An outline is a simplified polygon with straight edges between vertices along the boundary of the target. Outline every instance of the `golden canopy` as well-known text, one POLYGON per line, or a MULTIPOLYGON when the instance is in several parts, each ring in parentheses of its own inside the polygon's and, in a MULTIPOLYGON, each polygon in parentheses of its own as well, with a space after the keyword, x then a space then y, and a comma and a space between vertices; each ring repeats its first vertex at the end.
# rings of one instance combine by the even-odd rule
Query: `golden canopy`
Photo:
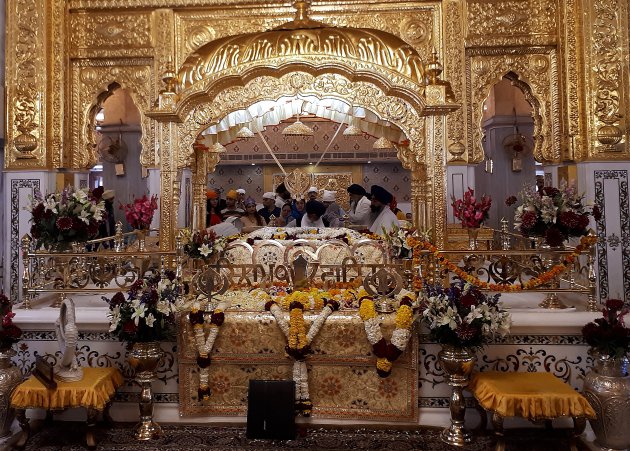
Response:
POLYGON ((180 92, 203 80, 210 74, 215 75, 235 67, 263 61, 272 66, 294 58, 309 61, 317 68, 333 61, 338 62, 340 57, 359 68, 369 69, 373 65, 377 65, 409 79, 421 86, 425 85, 423 62, 416 50, 397 36, 376 29, 332 27, 310 19, 306 14, 308 3, 304 1, 297 1, 293 4, 297 11, 295 19, 273 30, 229 36, 215 40, 204 45, 186 59, 178 73, 178 80, 180 92))

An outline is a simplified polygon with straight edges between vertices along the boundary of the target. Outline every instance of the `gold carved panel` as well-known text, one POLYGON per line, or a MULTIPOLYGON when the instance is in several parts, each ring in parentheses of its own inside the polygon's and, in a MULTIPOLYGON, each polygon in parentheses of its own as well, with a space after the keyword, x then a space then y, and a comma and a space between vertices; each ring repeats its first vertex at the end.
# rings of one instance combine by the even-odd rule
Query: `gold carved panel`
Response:
POLYGON ((6 139, 5 167, 11 169, 42 168, 47 166, 46 141, 46 70, 45 44, 46 40, 45 29, 46 2, 34 0, 13 0, 6 3, 6 14, 12 18, 7 21, 6 60, 6 116, 7 120, 6 139))
POLYGON ((588 2, 589 10, 591 46, 590 51, 590 83, 592 90, 589 102, 591 111, 589 128, 591 132, 591 157, 599 159, 627 159, 629 154, 628 145, 628 126, 627 118, 630 113, 630 88, 628 46, 628 2, 621 0, 595 0, 588 2))
POLYGON ((142 136, 140 141, 141 147, 141 163, 145 166, 151 166, 153 153, 149 150, 154 148, 153 143, 155 138, 146 131, 151 129, 151 120, 143 114, 151 107, 152 80, 154 76, 152 63, 150 59, 130 59, 126 60, 76 60, 72 62, 70 79, 71 83, 71 121, 68 121, 71 141, 72 168, 89 168, 96 163, 94 124, 90 121, 89 114, 90 109, 95 105, 97 95, 105 90, 113 82, 119 83, 122 88, 128 88, 131 96, 140 111, 142 118, 141 122, 142 136))
POLYGON ((101 11, 82 11, 71 13, 69 21, 71 57, 84 57, 97 56, 101 57, 122 56, 148 56, 152 54, 153 43, 151 37, 151 13, 146 11, 105 12, 101 11))
POLYGON ((466 64, 468 97, 469 97, 468 112, 470 131, 468 144, 469 154, 468 163, 480 163, 483 159, 483 151, 482 144, 483 132, 482 128, 483 104, 493 85, 512 72, 518 81, 517 85, 523 90, 526 97, 533 107, 534 133, 534 157, 541 162, 559 162, 562 158, 561 146, 563 142, 562 123, 560 115, 558 66, 555 48, 488 49, 469 50, 466 64))
POLYGON ((557 30, 557 0, 507 0, 499 1, 477 0, 470 0, 466 2, 467 11, 466 20, 467 25, 466 44, 469 47, 479 46, 552 45, 556 42, 557 30))
POLYGON ((456 0, 446 0, 443 2, 445 37, 444 59, 445 63, 445 76, 449 81, 455 96, 462 105, 460 109, 454 111, 446 118, 448 151, 453 150, 449 161, 464 161, 461 150, 456 152, 455 149, 465 149, 466 138, 467 134, 465 112, 467 108, 468 99, 465 93, 465 75, 464 71, 465 65, 465 50, 463 45, 464 39, 463 2, 456 0))

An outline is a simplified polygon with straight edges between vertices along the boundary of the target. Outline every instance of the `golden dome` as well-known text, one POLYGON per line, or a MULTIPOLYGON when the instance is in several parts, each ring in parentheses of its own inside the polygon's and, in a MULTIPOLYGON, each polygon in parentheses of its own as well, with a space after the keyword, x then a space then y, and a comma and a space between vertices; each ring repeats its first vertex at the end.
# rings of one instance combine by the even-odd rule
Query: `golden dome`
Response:
POLYGON ((318 66, 341 59, 357 67, 371 65, 383 67, 410 79, 419 84, 424 85, 424 73, 422 61, 416 50, 397 36, 376 29, 332 27, 310 19, 306 14, 308 3, 304 1, 297 1, 293 4, 297 10, 295 20, 269 31, 243 34, 221 38, 207 43, 187 58, 178 73, 179 88, 184 90, 201 81, 208 76, 236 67, 262 61, 279 64, 292 58, 311 61, 318 66))

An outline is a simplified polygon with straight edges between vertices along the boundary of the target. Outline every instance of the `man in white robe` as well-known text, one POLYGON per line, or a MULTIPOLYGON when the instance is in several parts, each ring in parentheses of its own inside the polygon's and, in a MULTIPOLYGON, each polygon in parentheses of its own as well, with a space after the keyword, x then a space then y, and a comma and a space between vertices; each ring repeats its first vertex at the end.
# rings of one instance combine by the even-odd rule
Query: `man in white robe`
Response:
POLYGON ((377 185, 372 185, 370 193, 371 193, 371 216, 373 219, 369 228, 370 232, 382 235, 388 234, 395 224, 395 226, 400 226, 398 219, 389 207, 389 205, 393 198, 392 194, 383 188, 377 185))
POLYGON ((368 199, 366 190, 361 186, 357 184, 352 184, 347 189, 350 199, 350 209, 348 213, 348 217, 351 224, 356 225, 363 225, 367 226, 370 222, 371 204, 370 199, 368 199))
POLYGON ((300 227, 312 227, 321 228, 325 227, 322 217, 326 211, 326 207, 320 202, 315 200, 311 200, 306 203, 305 208, 306 212, 301 219, 300 227))

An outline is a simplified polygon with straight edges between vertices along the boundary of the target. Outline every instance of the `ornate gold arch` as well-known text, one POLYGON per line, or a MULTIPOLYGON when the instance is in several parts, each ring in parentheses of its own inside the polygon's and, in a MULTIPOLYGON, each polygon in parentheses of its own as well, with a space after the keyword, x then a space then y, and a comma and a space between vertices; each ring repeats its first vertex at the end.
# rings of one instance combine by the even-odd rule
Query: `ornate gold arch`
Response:
MULTIPOLYGON (((387 95, 375 85, 365 81, 353 82, 338 74, 332 73, 317 75, 301 72, 293 72, 277 78, 270 76, 261 76, 250 81, 244 85, 221 90, 213 97, 207 97, 206 102, 200 103, 188 110, 181 123, 176 124, 177 136, 177 151, 176 164, 179 169, 187 167, 193 167, 193 191, 198 211, 203 211, 205 206, 205 190, 207 173, 212 172, 220 160, 220 154, 193 150, 193 146, 198 134, 236 109, 243 109, 258 101, 265 100, 275 100, 287 94, 334 98, 371 110, 381 118, 398 126, 410 140, 409 146, 399 147, 398 154, 403 166, 412 171, 412 198, 414 217, 426 219, 420 222, 432 221, 434 217, 427 212, 445 213, 442 207, 437 205, 433 208, 433 196, 426 196, 426 190, 421 187, 420 176, 426 184, 426 170, 420 170, 426 163, 427 157, 425 120, 410 103, 395 96, 387 95)), ((445 197, 444 192, 438 197, 445 197)))
POLYGON ((558 96, 558 71, 555 50, 551 48, 538 47, 533 48, 499 49, 479 49, 471 50, 467 59, 467 79, 468 97, 471 101, 468 107, 471 129, 469 136, 469 163, 480 163, 484 156, 482 144, 483 132, 482 128, 483 104, 493 86, 506 76, 521 89, 532 106, 534 123, 534 145, 533 154, 537 161, 551 163, 561 162, 562 124, 560 118, 560 106, 558 96))
POLYGON ((113 60, 80 60, 73 65, 71 75, 72 90, 71 95, 72 117, 70 133, 72 168, 88 168, 96 164, 97 158, 95 149, 96 141, 94 125, 94 108, 99 106, 98 95, 108 90, 108 86, 115 82, 123 88, 130 88, 129 92, 134 103, 141 113, 141 165, 150 167, 156 163, 155 153, 151 152, 154 136, 154 121, 144 114, 149 110, 152 89, 153 67, 151 59, 136 59, 127 61, 113 60))
MULTIPOLYGON (((195 151, 193 145, 199 133, 236 109, 242 109, 260 100, 276 100, 284 95, 310 95, 335 98, 364 107, 398 126, 410 139, 409 147, 399 149, 399 155, 404 165, 412 171, 412 212, 417 225, 435 231, 438 245, 443 243, 445 218, 438 220, 439 230, 434 227, 436 215, 444 214, 445 180, 430 180, 435 177, 445 178, 444 122, 438 118, 458 108, 449 83, 440 79, 442 68, 435 52, 425 66, 415 49, 395 35, 379 30, 355 28, 336 28, 311 20, 307 15, 308 1, 296 0, 296 19, 272 30, 226 37, 209 42, 187 57, 177 74, 169 67, 163 77, 166 87, 160 94, 157 107, 147 115, 157 120, 161 166, 162 212, 161 236, 172 238, 176 219, 173 208, 177 203, 178 173, 182 168, 193 166, 194 201, 197 211, 205 211, 204 190, 208 169, 214 169, 221 155, 195 151), (426 170, 428 164, 435 169, 426 170)), ((161 246, 172 249, 172 242, 161 240, 161 246)), ((196 226, 202 226, 203 215, 198 215, 196 226)))

